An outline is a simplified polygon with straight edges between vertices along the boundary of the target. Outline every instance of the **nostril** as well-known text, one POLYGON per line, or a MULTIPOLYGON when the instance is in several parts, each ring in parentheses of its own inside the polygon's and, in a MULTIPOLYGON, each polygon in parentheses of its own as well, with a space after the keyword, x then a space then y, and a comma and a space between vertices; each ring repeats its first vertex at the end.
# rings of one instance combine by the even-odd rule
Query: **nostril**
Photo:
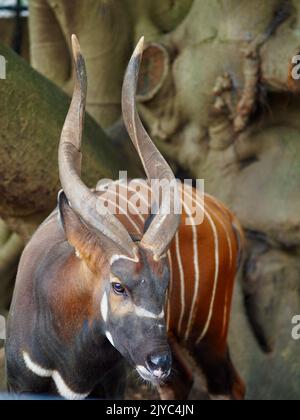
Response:
POLYGON ((154 372, 160 370, 163 374, 169 371, 171 367, 172 357, 171 359, 171 355, 168 351, 163 353, 150 355, 147 359, 147 363, 150 370, 154 372))

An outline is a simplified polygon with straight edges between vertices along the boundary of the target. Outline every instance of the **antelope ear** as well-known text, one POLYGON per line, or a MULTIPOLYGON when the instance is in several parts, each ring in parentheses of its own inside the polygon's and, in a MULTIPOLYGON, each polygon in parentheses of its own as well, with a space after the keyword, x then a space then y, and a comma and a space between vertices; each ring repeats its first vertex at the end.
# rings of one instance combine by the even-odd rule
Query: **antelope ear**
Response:
POLYGON ((73 236, 75 232, 80 232, 83 228, 83 224, 79 217, 72 209, 63 190, 61 190, 58 195, 58 205, 60 220, 68 240, 73 236))
POLYGON ((64 192, 61 191, 58 196, 58 206, 61 223, 68 241, 71 246, 74 247, 77 257, 85 260, 89 266, 93 271, 95 268, 95 263, 97 259, 96 254, 99 254, 100 248, 100 242, 95 232, 84 223, 71 207, 64 192))

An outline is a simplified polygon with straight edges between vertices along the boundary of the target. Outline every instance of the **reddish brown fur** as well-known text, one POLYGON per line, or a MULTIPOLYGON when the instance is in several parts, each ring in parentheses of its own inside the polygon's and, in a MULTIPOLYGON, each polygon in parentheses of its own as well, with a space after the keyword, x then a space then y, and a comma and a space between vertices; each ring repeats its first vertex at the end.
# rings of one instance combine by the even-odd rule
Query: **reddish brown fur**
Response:
MULTIPOLYGON (((237 218, 220 202, 207 194, 204 201, 206 215, 202 223, 196 227, 197 235, 198 260, 200 273, 199 277, 200 285, 193 317, 191 332, 189 339, 185 341, 185 334, 192 305, 195 283, 195 274, 193 256, 193 232, 191 227, 185 224, 187 213, 183 212, 181 226, 179 230, 180 249, 184 271, 185 309, 181 331, 178 330, 181 305, 181 289, 179 267, 176 255, 176 249, 175 238, 171 245, 170 251, 172 262, 172 270, 173 276, 170 283, 169 302, 170 309, 169 334, 182 345, 187 347, 195 358, 199 358, 198 362, 201 367, 209 366, 207 376, 211 376, 215 366, 221 365, 220 370, 225 364, 229 376, 232 376, 232 382, 229 386, 228 393, 232 399, 243 399, 245 394, 245 386, 236 372, 229 358, 227 341, 234 284, 243 249, 244 239, 243 231, 237 218), (212 318, 206 334, 199 344, 195 344, 204 328, 208 317, 210 304, 212 298, 215 270, 214 252, 215 248, 213 232, 208 216, 209 215, 216 227, 219 244, 219 273, 212 318), (209 355, 209 360, 206 360, 206 355, 209 355), (232 249, 230 253, 229 241, 232 249)), ((131 231, 132 227, 128 219, 120 216, 127 229, 131 231)), ((201 202, 201 200, 193 189, 193 198, 201 202)), ((128 215, 138 223, 138 216, 128 215)), ((186 374, 183 380, 189 382, 186 374)), ((154 261, 149 261, 153 268, 154 261)), ((132 194, 127 192, 129 199, 132 194)), ((174 389, 174 394, 180 397, 174 389)), ((166 312, 169 312, 167 304, 166 312)))
MULTIPOLYGON (((177 339, 181 343, 187 346, 194 355, 202 347, 210 357, 212 364, 227 360, 228 354, 228 348, 227 341, 229 322, 233 291, 239 256, 242 250, 240 248, 243 242, 243 233, 239 223, 233 214, 229 212, 227 208, 210 196, 205 196, 205 210, 210 213, 216 226, 219 237, 220 267, 218 284, 211 322, 203 341, 195 347, 196 342, 204 328, 207 320, 213 290, 215 266, 214 259, 214 244, 212 234, 212 229, 206 216, 202 224, 197 227, 199 258, 200 280, 200 288, 197 297, 196 309, 194 313, 190 338, 185 343, 185 333, 192 303, 194 288, 194 266, 191 253, 192 233, 191 228, 182 224, 179 235, 185 278, 186 309, 181 330, 178 330, 179 315, 178 306, 180 299, 180 284, 179 269, 176 259, 175 243, 173 242, 171 250, 173 265, 173 276, 170 295, 171 316, 169 330, 177 339), (229 248, 223 227, 215 215, 221 218, 229 233, 233 251, 232 258, 232 263, 230 267, 229 248), (223 315, 227 313, 227 315, 225 321, 223 315), (237 233, 241 237, 238 240, 237 233), (236 233, 233 226, 237 229, 236 233)), ((232 386, 232 396, 235 400, 244 398, 245 389, 240 377, 234 372, 234 382, 232 386)), ((183 222, 186 214, 182 216, 183 222)))

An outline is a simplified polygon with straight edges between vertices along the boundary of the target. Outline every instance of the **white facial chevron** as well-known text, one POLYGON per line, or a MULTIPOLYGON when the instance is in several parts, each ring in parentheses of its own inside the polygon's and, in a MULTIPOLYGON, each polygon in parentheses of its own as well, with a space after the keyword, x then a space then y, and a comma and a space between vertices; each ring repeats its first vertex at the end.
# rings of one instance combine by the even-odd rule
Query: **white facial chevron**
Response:
POLYGON ((165 314, 164 315, 164 310, 158 315, 148 311, 141 307, 135 306, 134 305, 135 312, 138 317, 146 318, 159 319, 163 319, 165 314))

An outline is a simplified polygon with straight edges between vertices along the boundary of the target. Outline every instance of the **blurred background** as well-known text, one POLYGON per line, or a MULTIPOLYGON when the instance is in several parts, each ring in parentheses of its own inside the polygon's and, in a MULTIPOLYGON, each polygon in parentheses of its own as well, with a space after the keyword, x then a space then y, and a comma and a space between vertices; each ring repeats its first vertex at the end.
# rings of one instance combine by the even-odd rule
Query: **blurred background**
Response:
MULTIPOLYGON (((40 223, 54 208, 59 185, 57 169, 57 149, 61 128, 67 111, 73 84, 70 45, 70 34, 77 33, 86 59, 89 80, 88 113, 85 130, 84 179, 92 186, 99 178, 116 176, 125 163, 133 176, 141 172, 125 132, 121 118, 120 100, 123 75, 130 55, 139 37, 145 35, 146 43, 138 94, 139 110, 148 131, 179 177, 204 178, 206 191, 220 198, 239 216, 247 235, 247 253, 236 290, 231 322, 230 343, 233 360, 247 384, 247 398, 252 399, 300 399, 300 343, 292 339, 292 318, 300 312, 300 84, 291 77, 292 58, 300 52, 300 2, 295 0, 89 0, 0 0, 0 54, 6 58, 7 80, 0 82, 0 314, 7 316, 19 258, 25 244, 40 223)), ((128 395, 134 398, 149 398, 154 396, 145 387, 133 386, 128 395)), ((0 349, 0 390, 5 388, 3 356, 0 349)))

